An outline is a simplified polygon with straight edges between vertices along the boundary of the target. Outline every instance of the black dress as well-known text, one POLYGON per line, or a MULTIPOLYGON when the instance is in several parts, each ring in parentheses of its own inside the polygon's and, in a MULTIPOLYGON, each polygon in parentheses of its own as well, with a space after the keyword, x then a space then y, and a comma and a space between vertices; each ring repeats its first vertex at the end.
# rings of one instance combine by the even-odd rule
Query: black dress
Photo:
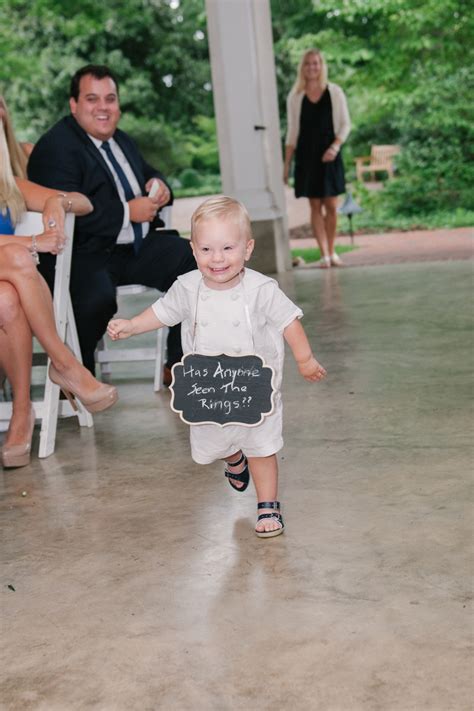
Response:
POLYGON ((312 197, 319 198, 336 196, 345 192, 345 186, 344 167, 340 151, 334 161, 328 162, 322 162, 322 156, 335 139, 332 115, 332 105, 329 91, 327 87, 318 101, 314 103, 305 95, 302 102, 299 132, 295 156, 295 197, 312 197))

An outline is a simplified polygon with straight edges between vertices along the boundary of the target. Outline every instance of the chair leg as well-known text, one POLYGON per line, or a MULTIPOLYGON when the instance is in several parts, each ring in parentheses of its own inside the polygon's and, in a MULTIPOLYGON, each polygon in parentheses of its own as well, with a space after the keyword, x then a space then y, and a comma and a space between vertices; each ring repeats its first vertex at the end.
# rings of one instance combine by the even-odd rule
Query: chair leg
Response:
POLYGON ((108 361, 103 359, 109 351, 107 345, 107 341, 105 336, 103 336, 97 345, 96 354, 96 360, 98 352, 102 355, 99 360, 99 364, 101 376, 102 381, 109 382, 111 378, 111 370, 112 372, 111 363, 108 361))
MULTIPOLYGON (((82 356, 80 348, 79 340, 73 312, 71 301, 69 297, 68 302, 68 312, 67 310, 68 317, 66 333, 66 342, 78 360, 82 363, 82 356)), ((79 421, 80 426, 93 427, 93 419, 91 414, 78 402, 78 412, 77 416, 79 421)))
MULTIPOLYGON (((41 422, 40 441, 38 458, 45 458, 49 456, 54 452, 57 427, 59 400, 60 391, 59 386, 53 383, 47 375, 46 379, 44 395, 44 405, 43 416, 41 422)), ((48 359, 47 369, 51 361, 48 359)))
POLYGON ((155 367, 154 390, 156 393, 162 389, 163 371, 165 362, 166 344, 168 328, 160 328, 157 332, 156 354, 155 367))

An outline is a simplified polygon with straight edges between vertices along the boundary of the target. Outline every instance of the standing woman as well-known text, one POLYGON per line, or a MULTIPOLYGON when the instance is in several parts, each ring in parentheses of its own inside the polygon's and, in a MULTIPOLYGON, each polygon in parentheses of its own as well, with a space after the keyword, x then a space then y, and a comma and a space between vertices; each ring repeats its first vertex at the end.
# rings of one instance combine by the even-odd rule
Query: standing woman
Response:
POLYGON ((284 167, 284 180, 287 184, 292 158, 295 153, 295 197, 308 197, 310 203, 312 231, 321 251, 320 267, 340 266, 342 262, 334 250, 337 222, 337 196, 345 192, 344 168, 340 149, 350 133, 350 121, 346 98, 341 88, 337 85, 327 81, 327 69, 322 53, 316 49, 310 49, 304 53, 299 65, 296 81, 287 98, 287 130, 284 167))

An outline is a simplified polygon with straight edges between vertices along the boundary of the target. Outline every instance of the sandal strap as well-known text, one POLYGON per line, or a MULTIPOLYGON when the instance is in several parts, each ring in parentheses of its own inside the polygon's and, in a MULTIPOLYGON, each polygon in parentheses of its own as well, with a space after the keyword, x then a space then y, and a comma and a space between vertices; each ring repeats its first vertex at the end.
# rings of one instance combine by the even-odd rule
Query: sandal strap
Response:
POLYGON ((249 479, 247 470, 238 474, 232 473, 225 469, 224 476, 230 479, 232 479, 243 483, 247 483, 249 479))
MULTIPOLYGON (((278 501, 274 501, 270 502, 260 502, 257 504, 257 508, 260 509, 280 509, 280 502, 278 501)), ((269 516, 274 515, 272 514, 268 514, 269 516)))
POLYGON ((247 460, 246 456, 242 453, 241 452, 241 456, 237 461, 233 462, 226 462, 226 465, 235 466, 237 466, 243 463, 244 461, 247 462, 247 460))
POLYGON ((257 525, 261 520, 266 519, 273 519, 283 526, 283 520, 281 514, 277 513, 271 513, 273 514, 267 513, 269 514, 262 514, 258 515, 257 520, 257 525))
POLYGON ((241 457, 237 461, 233 462, 226 462, 224 473, 227 478, 234 479, 241 482, 245 483, 249 480, 248 463, 246 456, 242 453, 241 457), (240 465, 244 463, 245 465, 244 470, 238 473, 229 472, 228 465, 234 467, 240 465))

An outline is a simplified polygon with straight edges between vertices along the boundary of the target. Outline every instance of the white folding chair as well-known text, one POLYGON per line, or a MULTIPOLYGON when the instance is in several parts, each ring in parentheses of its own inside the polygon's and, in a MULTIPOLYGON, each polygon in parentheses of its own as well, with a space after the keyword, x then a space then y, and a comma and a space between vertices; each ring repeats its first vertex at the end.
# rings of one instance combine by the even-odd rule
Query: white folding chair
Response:
MULTIPOLYGON (((154 391, 158 392, 162 387, 163 370, 165 359, 167 335, 168 329, 164 328, 157 331, 156 347, 130 347, 116 344, 114 348, 109 347, 107 337, 103 337, 98 344, 96 352, 96 360, 99 364, 102 378, 106 380, 111 376, 111 363, 118 362, 149 361, 155 361, 154 380, 154 391)), ((142 285, 133 284, 117 287, 117 294, 118 298, 150 292, 155 300, 157 296, 156 290, 142 285)), ((166 207, 161 210, 160 215, 165 224, 164 229, 171 229, 171 207, 166 207)))
MULTIPOLYGON (((53 298, 56 324, 57 331, 61 339, 66 342, 78 360, 82 362, 80 349, 69 291, 70 272, 72 252, 74 225, 74 215, 68 213, 65 223, 66 245, 61 254, 57 256, 53 298)), ((75 412, 68 401, 59 399, 60 387, 53 383, 46 373, 46 380, 43 400, 33 402, 36 416, 41 422, 39 457, 44 458, 54 453, 58 416, 62 417, 77 416, 81 426, 93 427, 92 415, 77 401, 78 410, 75 412)), ((15 233, 23 235, 43 233, 42 213, 27 212, 20 223, 16 224, 15 233)), ((12 413, 12 406, 10 402, 2 402, 0 406, 0 429, 6 430, 12 413)), ((49 358, 47 363, 49 367, 49 358)))

